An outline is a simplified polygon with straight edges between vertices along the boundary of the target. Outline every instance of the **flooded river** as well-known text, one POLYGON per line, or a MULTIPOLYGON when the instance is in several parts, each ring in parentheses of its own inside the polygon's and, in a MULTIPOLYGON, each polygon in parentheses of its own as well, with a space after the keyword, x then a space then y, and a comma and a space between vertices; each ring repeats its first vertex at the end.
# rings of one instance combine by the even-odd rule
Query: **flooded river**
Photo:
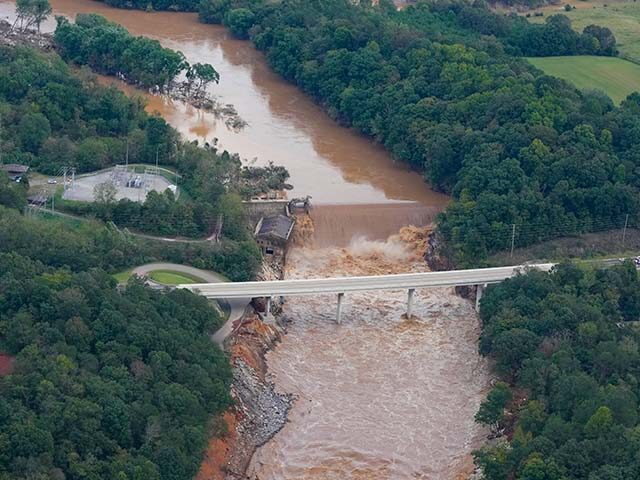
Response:
MULTIPOLYGON (((269 161, 285 166, 291 174, 291 183, 296 187, 292 195, 312 195, 316 203, 382 203, 402 201, 420 202, 425 205, 443 207, 448 197, 431 191, 425 186, 422 176, 393 161, 384 149, 355 133, 336 124, 305 95, 270 70, 261 53, 255 50, 250 43, 232 39, 223 27, 200 24, 195 14, 161 12, 153 13, 114 9, 100 3, 84 0, 50 0, 55 14, 73 18, 78 13, 98 13, 126 27, 131 33, 158 39, 164 46, 182 51, 190 62, 211 63, 220 72, 221 83, 210 88, 223 104, 233 104, 240 115, 249 125, 239 133, 229 130, 221 120, 179 102, 172 102, 160 97, 149 97, 149 109, 158 111, 187 138, 211 141, 218 137, 220 146, 250 161, 255 158, 258 164, 265 164, 269 161)), ((14 17, 14 2, 1 1, 0 17, 14 17)), ((56 21, 49 19, 42 30, 53 30, 56 21)))
MULTIPOLYGON (((279 389, 298 395, 286 427, 254 455, 249 474, 261 480, 302 479, 462 479, 471 467, 470 452, 481 444, 484 432, 472 420, 488 384, 488 366, 477 354, 478 321, 470 303, 454 295, 450 289, 416 291, 414 319, 403 318, 407 292, 347 295, 342 325, 334 324, 335 297, 290 298, 284 306, 284 315, 291 323, 282 343, 268 354, 268 366, 279 389)), ((286 275, 291 278, 411 272, 424 271, 424 230, 401 226, 428 224, 449 199, 427 188, 421 176, 394 162, 382 148, 331 120, 309 98, 270 71, 262 55, 248 43, 231 39, 222 27, 199 24, 195 15, 116 10, 87 0, 51 0, 55 14, 73 17, 78 12, 97 12, 125 26, 133 33, 159 39, 163 45, 182 51, 190 62, 210 62, 221 73, 221 82, 211 90, 223 104, 233 104, 248 126, 238 133, 225 128, 224 122, 181 103, 147 95, 149 111, 158 111, 187 138, 210 141, 217 138, 221 146, 261 165, 272 161, 285 166, 291 172, 292 195, 313 195, 315 243, 294 248, 289 257, 286 275)), ((13 17, 14 3, 0 1, 0 16, 13 17)), ((44 27, 53 29, 52 20, 44 27)))
MULTIPOLYGON (((255 454, 249 472, 252 478, 263 480, 423 479, 438 480, 467 478, 473 464, 469 453, 480 445, 485 432, 473 420, 487 386, 487 363, 477 354, 478 322, 470 302, 454 295, 449 288, 416 291, 414 317, 407 319, 402 315, 406 310, 406 292, 372 292, 346 295, 341 326, 335 323, 336 298, 332 295, 286 301, 284 312, 291 323, 281 344, 267 355, 268 365, 277 386, 284 391, 296 394, 298 398, 290 414, 290 421, 275 438, 255 454)), ((292 252, 287 270, 287 278, 306 278, 323 276, 368 275, 425 271, 423 234, 420 229, 404 228, 401 233, 383 242, 355 238, 348 248, 299 248, 292 252)))

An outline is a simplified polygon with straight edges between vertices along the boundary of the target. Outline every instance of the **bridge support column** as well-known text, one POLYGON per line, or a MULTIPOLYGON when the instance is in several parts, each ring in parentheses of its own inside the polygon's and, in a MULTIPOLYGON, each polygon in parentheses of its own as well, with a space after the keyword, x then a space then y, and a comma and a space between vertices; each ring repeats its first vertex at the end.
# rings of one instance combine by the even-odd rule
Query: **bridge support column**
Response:
POLYGON ((342 306, 343 301, 344 297, 344 293, 338 293, 337 304, 336 320, 337 324, 341 324, 342 306))
POLYGON ((407 305, 407 311, 406 315, 409 320, 412 316, 413 306, 415 289, 412 288, 408 290, 407 305))
POLYGON ((476 294, 475 309, 478 313, 480 306, 480 302, 484 292, 487 286, 487 284, 479 284, 477 285, 476 294))
POLYGON ((271 296, 266 297, 266 298, 265 319, 264 319, 266 323, 273 323, 272 320, 274 320, 271 314, 272 304, 272 300, 273 300, 271 296))

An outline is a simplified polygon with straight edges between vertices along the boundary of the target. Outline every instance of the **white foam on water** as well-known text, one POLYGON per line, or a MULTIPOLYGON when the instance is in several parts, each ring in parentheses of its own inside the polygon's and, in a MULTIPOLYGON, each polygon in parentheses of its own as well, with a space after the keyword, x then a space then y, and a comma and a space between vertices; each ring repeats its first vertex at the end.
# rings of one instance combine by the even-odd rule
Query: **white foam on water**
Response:
MULTIPOLYGON (((478 355, 479 322, 470 302, 454 295, 451 289, 425 289, 416 291, 413 319, 405 319, 406 292, 381 291, 345 295, 342 326, 334 322, 336 299, 332 294, 287 299, 283 312, 292 322, 284 339, 267 357, 270 372, 278 388, 299 395, 285 428, 255 454, 249 470, 250 478, 269 479, 455 479, 468 464, 471 451, 480 445, 486 432, 474 423, 474 416, 488 386, 489 372, 487 362, 478 355)), ((288 258, 287 278, 302 278, 426 271, 418 231, 403 232, 384 241, 355 237, 347 248, 296 248, 288 258)))

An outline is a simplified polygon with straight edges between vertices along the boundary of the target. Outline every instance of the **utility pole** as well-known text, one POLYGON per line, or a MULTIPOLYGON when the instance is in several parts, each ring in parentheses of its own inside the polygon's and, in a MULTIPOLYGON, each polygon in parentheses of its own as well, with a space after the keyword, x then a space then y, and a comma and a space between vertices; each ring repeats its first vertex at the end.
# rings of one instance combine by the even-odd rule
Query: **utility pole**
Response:
POLYGON ((158 170, 159 150, 159 144, 156 149, 156 156, 155 169, 153 181, 153 188, 155 191, 156 187, 156 178, 158 174, 158 170))
POLYGON ((623 230, 622 243, 623 248, 625 246, 626 234, 627 229, 628 225, 629 214, 626 214, 625 218, 625 222, 623 230))
POLYGON ((513 257, 515 242, 515 235, 516 225, 514 224, 512 224, 511 246, 510 252, 510 256, 511 258, 513 257))
POLYGON ((126 166, 125 168, 128 173, 129 154, 129 140, 127 137, 126 146, 125 165, 126 166))

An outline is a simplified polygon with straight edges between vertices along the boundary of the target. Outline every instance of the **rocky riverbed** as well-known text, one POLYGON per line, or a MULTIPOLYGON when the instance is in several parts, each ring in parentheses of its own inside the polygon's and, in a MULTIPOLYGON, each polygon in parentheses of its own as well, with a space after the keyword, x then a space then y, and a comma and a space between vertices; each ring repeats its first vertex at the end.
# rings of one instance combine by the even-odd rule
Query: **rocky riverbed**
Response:
POLYGON ((236 403, 224 416, 227 432, 224 436, 213 436, 196 480, 216 480, 245 478, 246 469, 256 449, 267 442, 284 427, 287 421, 287 415, 294 401, 294 396, 276 391, 274 384, 268 379, 265 354, 281 340, 283 329, 276 324, 266 323, 254 312, 249 312, 239 323, 225 346, 231 357, 233 368, 233 381, 231 393, 236 403))

